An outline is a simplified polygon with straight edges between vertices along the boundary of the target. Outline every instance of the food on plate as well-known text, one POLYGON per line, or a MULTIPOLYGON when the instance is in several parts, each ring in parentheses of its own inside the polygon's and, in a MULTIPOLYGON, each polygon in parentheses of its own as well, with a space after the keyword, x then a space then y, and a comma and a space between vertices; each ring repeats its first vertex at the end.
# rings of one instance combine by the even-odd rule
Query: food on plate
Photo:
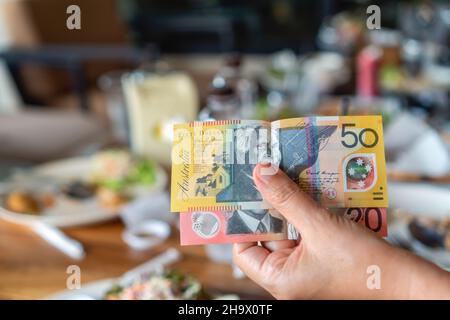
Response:
POLYGON ((34 172, 17 182, 11 178, 10 185, 11 192, 2 198, 2 203, 8 210, 19 213, 34 214, 47 214, 46 209, 60 204, 65 205, 73 205, 78 202, 98 203, 106 212, 115 213, 125 204, 132 200, 141 196, 147 196, 157 182, 157 166, 154 162, 142 157, 135 156, 128 151, 120 149, 113 149, 99 152, 89 159, 82 158, 82 162, 76 161, 73 165, 70 158, 70 163, 74 168, 81 168, 78 173, 76 169, 72 173, 70 167, 57 165, 54 171, 44 168, 43 173, 34 172), (22 192, 22 185, 28 186, 22 192))
POLYGON ((97 192, 97 198, 100 203, 105 209, 114 210, 125 204, 129 201, 129 197, 125 194, 119 191, 117 191, 105 188, 99 188, 97 192))
POLYGON ((131 154, 125 150, 117 149, 112 149, 99 152, 93 157, 92 180, 99 184, 107 183, 113 181, 117 183, 120 182, 126 183, 125 182, 133 165, 133 160, 131 154))
POLYGON ((26 192, 16 191, 9 194, 6 199, 6 207, 10 210, 19 213, 35 214, 39 214, 42 209, 38 199, 31 194, 26 192))
POLYGON ((40 201, 45 208, 49 208, 54 206, 56 202, 55 196, 52 194, 44 194, 40 199, 40 201))
POLYGON ((18 191, 13 191, 7 195, 5 202, 5 207, 9 210, 18 213, 37 215, 41 213, 45 209, 54 206, 56 201, 54 195, 50 194, 34 194, 30 192, 18 191))
POLYGON ((78 180, 71 182, 62 190, 68 197, 81 200, 90 198, 94 196, 95 194, 95 188, 96 187, 91 184, 81 181, 78 180))
POLYGON ((91 178, 93 184, 97 186, 97 198, 104 207, 108 209, 116 209, 127 202, 131 199, 136 190, 146 190, 156 182, 156 167, 154 163, 147 159, 131 155, 128 151, 119 149, 113 149, 100 152, 94 157, 93 164, 93 168, 91 178))
POLYGON ((211 298, 203 289, 200 283, 192 277, 176 271, 166 271, 158 273, 154 273, 150 275, 145 279, 133 283, 127 286, 115 285, 105 294, 105 298, 109 300, 177 300, 181 299, 190 300, 196 300, 209 299, 211 298))

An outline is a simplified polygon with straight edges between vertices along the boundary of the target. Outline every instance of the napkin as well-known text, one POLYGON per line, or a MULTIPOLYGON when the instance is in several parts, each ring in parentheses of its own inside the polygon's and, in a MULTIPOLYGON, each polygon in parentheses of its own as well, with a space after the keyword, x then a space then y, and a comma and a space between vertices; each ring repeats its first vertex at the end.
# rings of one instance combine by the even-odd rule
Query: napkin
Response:
POLYGON ((445 144, 437 132, 422 120, 410 114, 404 113, 397 118, 387 129, 385 133, 385 144, 386 152, 391 161, 388 165, 389 169, 396 171, 432 177, 438 177, 450 173, 450 155, 445 144))

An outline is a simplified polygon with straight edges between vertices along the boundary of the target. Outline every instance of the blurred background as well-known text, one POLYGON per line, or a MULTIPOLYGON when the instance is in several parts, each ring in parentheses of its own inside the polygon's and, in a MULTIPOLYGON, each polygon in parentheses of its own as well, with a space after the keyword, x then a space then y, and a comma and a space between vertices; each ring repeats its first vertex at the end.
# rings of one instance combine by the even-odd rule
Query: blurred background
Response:
MULTIPOLYGON (((271 120, 309 115, 383 114, 390 197, 388 241, 422 256, 445 268, 450 268, 450 7, 448 1, 283 0, 265 1, 173 0, 0 0, 0 218, 0 299, 43 298, 67 288, 68 265, 80 266, 83 285, 95 281, 83 291, 70 290, 51 297, 68 298, 105 297, 105 291, 115 288, 108 297, 154 297, 130 285, 129 277, 116 278, 145 261, 145 272, 170 264, 170 268, 191 275, 212 295, 233 294, 241 298, 270 298, 266 293, 248 280, 231 263, 230 245, 180 247, 176 215, 170 215, 168 186, 173 123, 196 120, 249 119, 271 120), (380 7, 380 26, 374 29, 367 11, 370 4, 380 7), (80 28, 68 28, 79 17, 80 28)), ((141 276, 143 268, 130 274, 141 276)), ((169 279, 181 278, 169 273, 169 279)))

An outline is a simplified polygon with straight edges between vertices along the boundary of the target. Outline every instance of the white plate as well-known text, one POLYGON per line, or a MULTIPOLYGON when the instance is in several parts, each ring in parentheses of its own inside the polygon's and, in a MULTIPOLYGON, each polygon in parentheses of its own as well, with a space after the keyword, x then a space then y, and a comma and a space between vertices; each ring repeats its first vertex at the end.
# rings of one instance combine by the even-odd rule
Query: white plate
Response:
MULTIPOLYGON (((16 223, 30 225, 37 221, 43 222, 58 227, 70 227, 90 224, 108 221, 117 217, 120 212, 109 212, 102 207, 95 198, 84 200, 74 200, 63 197, 57 197, 56 204, 39 215, 35 215, 16 213, 0 207, 0 217, 6 220, 16 223)), ((79 157, 53 162, 34 168, 31 173, 32 176, 44 177, 58 181, 84 180, 88 180, 91 169, 91 165, 92 161, 90 157, 79 157)), ((167 175, 161 167, 157 166, 156 171, 156 182, 145 191, 149 193, 161 191, 165 189, 167 182, 167 175)))
POLYGON ((400 241, 407 245, 410 249, 418 255, 435 263, 448 271, 450 267, 450 251, 443 249, 434 249, 426 246, 412 236, 408 228, 409 218, 415 217, 426 217, 439 220, 450 216, 450 187, 439 186, 423 183, 398 183, 389 182, 388 188, 390 207, 394 216, 389 226, 389 234, 387 240, 395 244, 400 241))
POLYGON ((426 246, 419 241, 415 239, 411 234, 406 223, 401 220, 397 220, 389 225, 389 234, 387 238, 388 242, 395 244, 397 244, 399 240, 403 242, 408 245, 410 250, 423 258, 428 260, 436 264, 445 270, 450 271, 450 251, 443 249, 436 249, 430 248, 426 246))
POLYGON ((388 186, 389 202, 389 207, 395 209, 400 209, 412 214, 431 217, 434 218, 442 218, 450 216, 450 187, 439 187, 434 185, 422 183, 397 183, 389 182, 388 186))

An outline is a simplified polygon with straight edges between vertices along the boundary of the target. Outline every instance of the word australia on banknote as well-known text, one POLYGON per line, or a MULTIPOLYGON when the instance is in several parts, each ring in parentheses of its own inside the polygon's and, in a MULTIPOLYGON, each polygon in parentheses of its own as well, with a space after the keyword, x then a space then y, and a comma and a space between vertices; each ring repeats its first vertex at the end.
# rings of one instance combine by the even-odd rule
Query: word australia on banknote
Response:
POLYGON ((317 201, 330 208, 388 207, 386 184, 384 147, 381 116, 339 116, 337 117, 309 117, 281 120, 272 122, 231 120, 227 121, 199 122, 175 125, 172 162, 171 210, 175 212, 252 210, 272 208, 263 199, 253 183, 252 174, 255 165, 260 162, 269 162, 273 164, 272 169, 280 168, 307 193, 317 201))

